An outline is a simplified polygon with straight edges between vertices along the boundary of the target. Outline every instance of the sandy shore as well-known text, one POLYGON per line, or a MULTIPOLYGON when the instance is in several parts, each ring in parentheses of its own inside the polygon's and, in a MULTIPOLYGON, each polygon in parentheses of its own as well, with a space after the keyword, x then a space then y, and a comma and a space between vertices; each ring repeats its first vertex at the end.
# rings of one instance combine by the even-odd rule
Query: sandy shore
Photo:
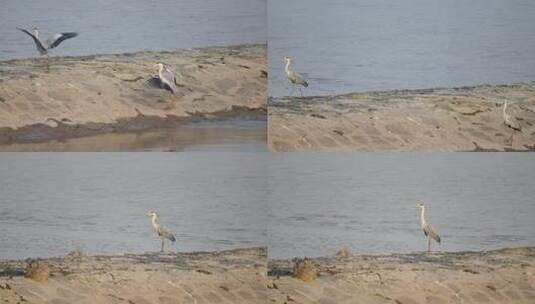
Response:
POLYGON ((50 278, 42 283, 22 276, 27 261, 0 261, 0 295, 1 303, 49 303, 53 304, 74 303, 125 303, 129 304, 170 303, 264 303, 267 297, 266 280, 266 248, 250 248, 216 252, 179 253, 108 256, 96 256, 92 257, 69 255, 64 258, 55 258, 42 260, 50 269, 50 278))
POLYGON ((293 98, 288 97, 270 98, 268 110, 268 143, 271 150, 276 151, 526 151, 535 149, 535 82, 506 85, 484 85, 472 87, 420 90, 408 90, 356 93, 336 96, 293 98), (502 109, 505 100, 508 101, 507 113, 516 130, 504 124, 502 109))
POLYGON ((245 45, 233 47, 216 47, 170 51, 76 57, 52 57, 48 66, 44 59, 29 59, 0 61, 0 143, 34 142, 114 132, 125 132, 177 126, 187 122, 214 118, 237 117, 266 119, 266 45, 245 45), (175 95, 154 85, 153 77, 158 74, 153 65, 157 62, 164 62, 176 71, 179 92, 175 95))
POLYGON ((535 303, 535 248, 519 248, 482 252, 415 254, 399 254, 387 255, 331 257, 312 259, 319 275, 317 279, 311 282, 305 282, 291 276, 294 263, 290 260, 275 260, 269 262, 269 273, 270 303, 366 303, 370 304, 379 303, 411 304, 418 303, 535 303))
POLYGON ((295 260, 267 260, 265 247, 214 252, 175 253, 104 256, 84 256, 74 252, 64 257, 39 260, 40 265, 47 265, 49 272, 48 279, 39 281, 40 276, 25 277, 30 260, 0 261, 0 299, 5 303, 126 303, 130 304, 163 303, 369 303, 391 303, 400 304, 429 303, 535 303, 535 248, 515 248, 483 252, 391 254, 387 255, 354 255, 348 254, 310 259, 310 264, 315 270, 316 278, 307 282, 293 276, 295 260))

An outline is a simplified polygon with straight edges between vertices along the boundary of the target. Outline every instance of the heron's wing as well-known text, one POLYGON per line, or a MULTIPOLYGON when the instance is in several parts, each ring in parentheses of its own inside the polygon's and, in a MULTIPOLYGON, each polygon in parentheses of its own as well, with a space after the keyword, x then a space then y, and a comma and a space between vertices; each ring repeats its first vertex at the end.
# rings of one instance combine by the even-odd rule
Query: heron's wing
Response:
POLYGON ((176 85, 176 80, 175 75, 172 70, 167 67, 165 67, 162 72, 162 82, 163 82, 169 86, 169 87, 173 92, 173 93, 177 91, 176 85))
POLYGON ((425 225, 423 230, 425 235, 430 237, 439 243, 441 242, 441 239, 437 231, 431 225, 427 224, 428 225, 425 225))
POLYGON ((24 29, 20 28, 17 27, 17 29, 25 33, 31 37, 34 41, 36 45, 36 46, 41 53, 45 52, 46 54, 46 49, 39 39, 36 37, 30 32, 24 29))
POLYGON ((173 78, 173 83, 176 85, 178 85, 176 78, 176 74, 174 70, 167 66, 165 67, 166 71, 167 72, 171 74, 173 78))
POLYGON ((47 40, 46 44, 47 42, 48 49, 51 49, 56 47, 62 42, 67 39, 73 38, 79 35, 75 32, 65 32, 67 33, 62 33, 56 34, 47 40))
POLYGON ((173 232, 171 230, 164 226, 161 226, 159 230, 158 229, 158 234, 161 236, 166 238, 174 242, 176 241, 176 239, 173 232))
POLYGON ((296 84, 298 84, 302 85, 306 87, 308 86, 308 82, 306 80, 304 76, 297 72, 292 72, 292 74, 291 76, 296 84))

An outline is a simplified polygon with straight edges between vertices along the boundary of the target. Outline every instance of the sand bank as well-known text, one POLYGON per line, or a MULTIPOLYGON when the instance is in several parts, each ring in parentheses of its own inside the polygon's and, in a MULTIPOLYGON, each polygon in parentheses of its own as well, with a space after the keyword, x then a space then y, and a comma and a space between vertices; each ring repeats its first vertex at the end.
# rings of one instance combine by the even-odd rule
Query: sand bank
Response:
POLYGON ((419 90, 405 90, 355 93, 335 96, 292 97, 270 98, 268 110, 268 143, 271 150, 276 151, 526 151, 535 149, 535 82, 506 85, 484 85, 473 87, 419 90), (504 100, 508 101, 507 113, 516 130, 504 124, 503 111, 504 100))
POLYGON ((45 259, 40 262, 49 266, 50 276, 45 282, 40 282, 21 276, 28 262, 24 261, 0 261, 0 298, 3 303, 118 303, 138 304, 159 303, 264 303, 267 297, 266 286, 266 248, 251 248, 216 252, 178 253, 107 256, 97 256, 89 257, 72 254, 62 258, 45 259))
POLYGON ((48 66, 45 59, 29 59, 0 61, 0 143, 34 142, 114 132, 125 132, 177 126, 192 121, 241 117, 256 119, 266 119, 266 45, 243 45, 232 47, 215 47, 157 52, 142 52, 126 54, 73 57, 51 57, 48 66), (178 91, 175 95, 154 85, 153 77, 158 74, 154 66, 155 62, 164 62, 173 68, 177 75, 178 91))
POLYGON ((382 255, 358 255, 337 256, 311 259, 318 273, 318 278, 311 282, 305 282, 292 276, 294 262, 290 260, 274 260, 269 262, 270 303, 370 303, 393 303, 397 304, 432 303, 535 303, 535 248, 517 248, 483 252, 433 253, 428 255, 423 253, 382 255))
POLYGON ((24 276, 29 261, 0 261, 0 299, 5 303, 230 303, 391 303, 400 304, 429 303, 533 303, 535 299, 535 248, 518 248, 481 252, 391 254, 387 255, 358 255, 346 254, 310 259, 310 264, 317 270, 309 283, 293 276, 295 260, 267 260, 265 247, 213 252, 179 253, 104 256, 85 256, 72 253, 62 258, 41 259, 40 263, 47 265, 50 275, 47 280, 39 281, 24 276))

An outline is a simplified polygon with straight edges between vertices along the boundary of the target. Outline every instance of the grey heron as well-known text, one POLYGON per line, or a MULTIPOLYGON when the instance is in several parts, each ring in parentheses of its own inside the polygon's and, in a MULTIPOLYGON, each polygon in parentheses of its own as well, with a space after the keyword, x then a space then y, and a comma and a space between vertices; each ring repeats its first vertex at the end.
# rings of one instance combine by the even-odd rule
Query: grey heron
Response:
POLYGON ((293 86, 298 88, 301 94, 302 98, 303 94, 301 87, 308 87, 308 83, 302 75, 290 69, 291 62, 291 58, 288 57, 284 57, 285 65, 285 73, 287 78, 291 83, 293 86))
POLYGON ((155 67, 158 67, 158 75, 161 83, 162 83, 168 87, 174 95, 177 91, 176 82, 176 78, 174 73, 168 66, 160 62, 155 65, 155 67))
POLYGON ((427 223, 427 221, 425 217, 425 207, 422 203, 417 206, 420 208, 420 218, 421 228, 424 233, 424 234, 428 239, 428 252, 431 252, 431 239, 435 240, 436 242, 440 244, 441 243, 441 239, 438 233, 434 228, 434 227, 427 223))
POLYGON ((36 27, 33 28, 34 33, 33 34, 27 30, 17 27, 17 29, 25 33, 30 36, 33 40, 39 53, 48 57, 48 50, 56 47, 62 42, 67 39, 73 38, 79 35, 75 32, 68 32, 55 34, 44 42, 39 39, 39 29, 36 27))
POLYGON ((176 240, 174 233, 169 229, 161 224, 159 218, 158 214, 154 211, 150 211, 147 215, 151 217, 151 220, 153 228, 160 238, 162 243, 161 248, 161 252, 164 252, 164 248, 165 240, 166 239, 170 240, 171 242, 175 242, 176 240))

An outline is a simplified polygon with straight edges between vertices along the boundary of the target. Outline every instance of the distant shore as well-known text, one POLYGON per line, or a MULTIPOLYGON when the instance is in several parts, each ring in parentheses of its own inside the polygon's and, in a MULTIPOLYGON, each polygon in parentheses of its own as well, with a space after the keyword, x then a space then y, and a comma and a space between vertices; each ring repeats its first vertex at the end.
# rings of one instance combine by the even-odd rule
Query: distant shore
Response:
POLYGON ((483 85, 471 87, 384 91, 355 93, 331 96, 289 97, 268 98, 268 146, 273 151, 531 151, 535 150, 535 82, 504 85, 483 85), (510 119, 512 127, 505 124, 503 113, 503 105, 507 99, 508 105, 506 112, 510 119))
POLYGON ((530 248, 508 248, 499 250, 479 252, 394 254, 386 255, 354 255, 343 251, 334 256, 310 259, 311 268, 317 273, 317 278, 309 282, 293 277, 295 260, 270 260, 268 267, 270 295, 270 303, 293 303, 349 303, 389 303, 404 304, 427 303, 533 303, 535 299, 535 247, 530 248))
POLYGON ((39 142, 107 133, 141 131, 162 128, 178 127, 183 124, 203 120, 238 118, 266 120, 266 45, 241 45, 229 47, 212 47, 156 52, 149 51, 125 54, 72 57, 51 57, 48 66, 43 58, 0 61, 0 144, 32 142, 39 142), (164 62, 175 69, 179 90, 175 95, 154 85, 153 78, 158 73, 154 67, 155 62, 164 62))

